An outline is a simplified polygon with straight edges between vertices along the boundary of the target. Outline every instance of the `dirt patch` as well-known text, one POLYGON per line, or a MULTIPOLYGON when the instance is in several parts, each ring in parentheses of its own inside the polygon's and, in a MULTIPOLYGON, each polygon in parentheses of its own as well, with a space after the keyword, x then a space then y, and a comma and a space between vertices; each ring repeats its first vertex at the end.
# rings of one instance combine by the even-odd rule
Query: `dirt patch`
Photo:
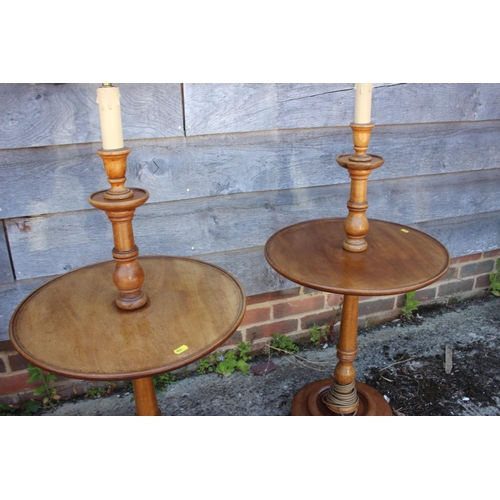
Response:
POLYGON ((459 415, 500 415, 500 315, 498 299, 492 297, 424 311, 415 323, 401 321, 400 326, 390 326, 402 332, 402 339, 396 343, 401 349, 396 352, 387 343, 382 347, 388 363, 384 368, 371 366, 365 375, 365 382, 388 397, 395 413, 414 416, 459 415), (434 345, 434 351, 425 355, 421 340, 427 343, 426 352, 434 345), (449 352, 449 374, 446 369, 446 347, 449 352), (408 333, 422 338, 408 338, 408 333), (409 348, 404 348, 405 339, 409 348))
MULTIPOLYGON (((396 359, 403 362, 383 370, 372 367, 365 378, 366 383, 382 393, 387 395, 396 414, 419 416, 426 415, 457 415, 466 413, 477 414, 481 408, 486 410, 492 406, 491 414, 499 414, 494 408, 498 408, 500 389, 500 377, 498 369, 500 365, 499 347, 498 342, 494 345, 488 342, 476 341, 468 345, 461 345, 458 341, 452 350, 454 363, 461 367, 447 374, 443 368, 443 357, 439 355, 428 357, 421 357, 417 360, 407 352, 399 353, 396 359)), ((485 411, 485 415, 491 412, 485 411)))

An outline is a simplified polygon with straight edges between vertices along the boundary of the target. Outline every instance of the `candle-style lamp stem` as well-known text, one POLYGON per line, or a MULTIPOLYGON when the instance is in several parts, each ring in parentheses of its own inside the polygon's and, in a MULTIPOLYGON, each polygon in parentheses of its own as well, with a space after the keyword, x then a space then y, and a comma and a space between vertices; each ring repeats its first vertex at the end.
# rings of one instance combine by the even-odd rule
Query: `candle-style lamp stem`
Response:
POLYGON ((369 224, 366 213, 368 207, 367 198, 367 181, 371 171, 379 167, 384 163, 384 159, 380 156, 367 154, 371 131, 374 127, 374 123, 364 124, 358 124, 352 123, 350 126, 352 130, 355 154, 349 154, 339 155, 337 159, 338 164, 348 170, 351 180, 350 198, 347 203, 347 207, 349 212, 345 220, 344 227, 346 238, 343 243, 343 247, 346 251, 355 252, 361 252, 366 250, 368 246, 365 237, 369 229, 369 224))
POLYGON ((125 186, 126 179, 127 159, 130 149, 124 147, 120 105, 120 93, 118 87, 114 87, 109 83, 104 83, 97 91, 97 102, 99 110, 103 148, 97 151, 103 162, 110 186, 109 190, 93 193, 88 200, 91 205, 105 212, 112 224, 114 243, 112 255, 116 262, 113 277, 113 281, 120 293, 116 299, 116 305, 122 310, 133 310, 143 307, 148 300, 146 294, 142 290, 142 285, 144 281, 144 272, 137 259, 139 252, 138 248, 135 244, 132 225, 135 209, 146 202, 149 196, 147 191, 135 188, 130 189, 125 186))
POLYGON ((114 150, 105 150, 101 149, 96 152, 102 159, 110 187, 104 195, 104 198, 111 200, 127 199, 133 196, 133 192, 125 186, 126 178, 127 158, 131 150, 128 148, 122 148, 114 150))
POLYGON ((102 158, 111 188, 106 191, 100 191, 92 194, 88 200, 90 204, 106 213, 112 225, 114 242, 114 247, 112 251, 112 255, 116 262, 113 277, 113 281, 120 293, 116 299, 116 305, 122 310, 134 310, 146 305, 147 297, 141 288, 144 281, 144 272, 138 261, 139 249, 135 244, 132 225, 135 209, 146 202, 149 196, 147 191, 135 188, 130 189, 125 187, 126 159, 130 151, 127 147, 117 150, 99 150, 98 154, 102 158))
POLYGON ((419 231, 406 229, 398 224, 373 219, 370 234, 366 212, 368 205, 366 200, 367 180, 371 171, 384 163, 383 157, 367 154, 373 124, 370 118, 372 84, 356 84, 356 94, 354 122, 351 126, 355 153, 338 156, 337 162, 348 170, 351 178, 351 191, 347 206, 349 210, 348 218, 338 217, 317 219, 293 224, 278 231, 266 242, 264 252, 267 262, 282 276, 303 286, 325 292, 344 295, 339 336, 337 344, 337 362, 331 377, 309 383, 298 392, 292 402, 291 415, 300 416, 361 415, 392 415, 393 411, 384 397, 374 389, 356 379, 357 332, 359 317, 359 297, 394 295, 422 288, 442 277, 449 268, 449 254, 440 243, 419 231))
MULTIPOLYGON (((379 167, 384 163, 384 159, 379 156, 367 154, 372 130, 375 126, 370 121, 371 97, 371 87, 367 87, 370 95, 366 96, 366 87, 356 87, 356 101, 355 120, 368 123, 352 123, 351 126, 355 154, 338 155, 337 160, 338 164, 348 170, 351 180, 350 197, 347 203, 348 214, 344 222, 344 229, 346 236, 342 245, 344 250, 349 252, 358 253, 366 251, 368 247, 365 237, 369 229, 369 223, 366 213, 368 208, 367 197, 367 182, 371 171, 379 167)), ((357 329, 359 296, 354 295, 344 295, 343 311, 337 351, 338 362, 334 370, 333 383, 323 397, 323 402, 332 412, 340 414, 356 414, 359 404, 355 378, 356 370, 354 366, 357 350, 357 329)))

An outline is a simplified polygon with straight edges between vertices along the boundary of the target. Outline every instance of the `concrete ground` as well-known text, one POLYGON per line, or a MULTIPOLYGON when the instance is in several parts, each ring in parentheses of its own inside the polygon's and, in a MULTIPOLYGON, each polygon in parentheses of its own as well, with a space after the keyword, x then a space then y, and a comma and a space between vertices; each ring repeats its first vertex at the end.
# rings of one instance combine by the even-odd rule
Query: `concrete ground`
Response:
MULTIPOLYGON (((490 296, 485 298, 430 310, 419 311, 421 324, 404 324, 396 321, 358 332, 358 354, 355 363, 358 381, 367 383, 385 396, 396 415, 418 416, 427 415, 500 415, 500 298, 490 296), (448 351, 448 371, 445 367, 445 350, 448 351)), ((292 401, 296 393, 308 383, 331 377, 337 359, 335 347, 331 345, 325 348, 301 348, 296 356, 274 356, 270 358, 277 368, 264 375, 234 373, 226 378, 213 373, 202 375, 194 374, 177 380, 156 396, 163 416, 290 416, 292 401)), ((131 416, 135 414, 135 406, 130 393, 124 391, 102 398, 62 402, 55 408, 44 413, 44 416, 131 416)), ((266 360, 262 356, 251 363, 251 366, 266 360)))

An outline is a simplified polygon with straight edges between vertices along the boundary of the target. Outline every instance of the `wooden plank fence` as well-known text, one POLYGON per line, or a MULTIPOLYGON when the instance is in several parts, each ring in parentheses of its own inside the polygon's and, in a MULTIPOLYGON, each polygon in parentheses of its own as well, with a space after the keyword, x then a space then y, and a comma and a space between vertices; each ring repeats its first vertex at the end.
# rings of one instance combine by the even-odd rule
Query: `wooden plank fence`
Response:
MULTIPOLYGON (((127 185, 147 189, 151 199, 135 213, 134 234, 142 255, 164 254, 190 256, 222 266, 239 278, 248 295, 296 286, 275 273, 263 258, 263 246, 270 235, 288 224, 320 217, 345 217, 350 182, 347 172, 336 164, 336 155, 352 152, 353 84, 119 84, 122 97, 122 115, 126 145, 132 149, 128 159, 127 185)), ((108 186, 97 150, 100 146, 99 117, 94 95, 98 84, 0 84, 0 101, 4 111, 0 117, 0 340, 6 340, 9 318, 21 298, 51 277, 86 264, 111 259, 112 227, 104 214, 88 205, 87 196, 108 186)), ((369 151, 384 156, 385 164, 371 174, 368 189, 368 218, 389 220, 424 230, 444 243, 453 257, 500 249, 500 84, 470 84, 375 84, 372 113, 375 124, 369 151)))
MULTIPOLYGON (((148 190, 150 194, 148 204, 239 193, 248 193, 339 184, 349 182, 348 173, 337 164, 335 159, 339 154, 352 152, 351 130, 347 127, 304 130, 286 130, 273 133, 230 134, 127 142, 132 151, 128 158, 127 185, 148 190)), ((99 144, 65 146, 58 148, 30 148, 15 150, 0 150, 0 214, 3 219, 91 209, 87 199, 89 194, 108 187, 101 159, 96 154, 99 144)), ((406 127, 387 126, 375 127, 372 136, 370 151, 385 158, 384 165, 371 173, 370 181, 473 171, 500 167, 500 120, 473 123, 431 124, 406 127)))
MULTIPOLYGON (((99 116, 96 105, 96 89, 100 84, 0 84, 0 101, 2 105, 2 112, 0 116, 0 149, 6 149, 100 142, 100 133, 99 116)), ((180 84, 120 84, 123 131, 124 140, 144 138, 184 136, 180 84)))

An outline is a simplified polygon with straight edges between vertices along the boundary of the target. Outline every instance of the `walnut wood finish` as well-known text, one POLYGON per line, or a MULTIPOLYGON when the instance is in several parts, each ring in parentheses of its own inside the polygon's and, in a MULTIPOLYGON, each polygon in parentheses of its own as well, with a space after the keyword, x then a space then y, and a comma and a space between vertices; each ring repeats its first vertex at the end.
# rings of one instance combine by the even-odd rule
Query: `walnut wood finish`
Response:
POLYGON ((95 193, 89 197, 89 202, 95 207, 104 211, 112 224, 114 243, 112 255, 115 260, 115 270, 113 274, 113 281, 119 291, 119 296, 115 299, 118 307, 125 310, 133 310, 143 307, 147 301, 147 296, 142 289, 144 278, 144 273, 138 261, 139 249, 135 244, 132 225, 132 221, 136 208, 144 203, 148 199, 149 195, 146 191, 134 188, 130 190, 131 197, 124 199, 106 200, 107 190, 95 193))
POLYGON ((91 265, 65 274, 45 284, 30 295, 19 305, 11 319, 10 336, 15 348, 30 362, 50 372, 73 378, 95 380, 133 380, 137 415, 159 415, 152 376, 184 366, 210 353, 229 338, 241 321, 245 310, 245 295, 242 287, 231 275, 219 267, 192 259, 177 257, 155 257, 139 258, 139 251, 134 240, 132 221, 136 209, 147 201, 149 193, 142 189, 125 187, 126 159, 130 149, 124 149, 98 152, 103 161, 110 185, 108 190, 94 193, 88 198, 89 204, 106 213, 112 225, 114 244, 112 251, 114 261, 91 265))
POLYGON ((111 150, 98 150, 97 152, 103 161, 103 164, 111 187, 106 191, 105 198, 112 200, 118 200, 132 197, 132 193, 130 189, 125 186, 127 165, 126 160, 131 150, 128 148, 121 148, 123 149, 111 150))
POLYGON ((133 380, 134 394, 136 409, 136 416, 159 416, 161 413, 158 407, 156 395, 153 380, 151 377, 144 378, 133 380))
MULTIPOLYGON (((330 378, 317 381, 307 385, 300 390, 295 396, 292 402, 292 408, 291 413, 295 416, 337 416, 338 414, 331 411, 323 402, 323 397, 330 388, 334 380, 330 378)), ((359 398, 359 404, 357 408, 357 416, 392 416, 392 410, 381 394, 371 387, 361 382, 356 382, 356 388, 359 398)))
POLYGON ((366 237, 369 246, 365 252, 359 253, 345 251, 341 245, 344 238, 343 219, 333 218, 308 221, 289 226, 274 234, 265 245, 265 256, 270 265, 280 274, 292 281, 318 290, 341 294, 364 296, 372 296, 401 294, 424 287, 434 282, 445 274, 449 265, 449 255, 445 247, 432 237, 415 229, 394 223, 376 220, 370 220, 371 228, 366 237))
POLYGON ((191 363, 208 354, 225 342, 237 328, 243 317, 245 306, 245 291, 236 279, 219 267, 189 258, 152 256, 138 258, 146 276, 144 287, 150 300, 143 308, 133 311, 124 311, 115 304, 116 289, 112 281, 114 262, 110 261, 85 267, 55 278, 33 292, 18 306, 10 321, 10 338, 15 348, 30 362, 50 372, 72 378, 103 381, 143 379, 134 384, 138 415, 153 414, 157 411, 156 399, 150 378, 154 375, 176 369, 191 363))
POLYGON ((359 296, 345 295, 343 300, 342 311, 343 318, 341 322, 341 329, 337 345, 337 356, 339 360, 334 371, 334 377, 338 383, 346 385, 355 380, 356 371, 353 363, 356 357, 357 351, 357 340, 356 336, 350 336, 349 332, 357 329, 359 296))
POLYGON ((137 259, 139 252, 134 240, 132 221, 136 208, 146 202, 149 197, 147 191, 140 189, 130 189, 125 187, 126 161, 130 149, 124 148, 116 151, 99 150, 98 154, 102 158, 110 185, 110 189, 92 194, 88 200, 91 205, 101 210, 105 211, 112 225, 114 241, 114 246, 112 253, 116 263, 113 281, 120 292, 116 300, 117 306, 124 310, 134 310, 143 307, 147 301, 147 296, 141 288, 144 281, 144 273, 137 259))
POLYGON ((370 137, 374 124, 358 125, 360 124, 351 124, 350 126, 353 132, 353 138, 355 155, 341 155, 337 157, 337 161, 340 166, 348 169, 351 180, 350 198, 347 204, 349 212, 344 224, 344 229, 346 234, 346 238, 342 244, 344 249, 351 252, 361 252, 366 250, 368 245, 364 237, 369 229, 369 223, 365 213, 368 208, 367 197, 367 181, 371 171, 381 166, 385 162, 382 157, 374 155, 371 156, 366 153, 369 145, 370 137))
POLYGON ((223 343, 236 329, 242 319, 245 307, 245 297, 243 289, 236 279, 219 267, 194 259, 178 257, 148 256, 139 259, 146 276, 145 286, 149 299, 145 307, 131 312, 119 309, 114 302, 115 289, 111 280, 114 262, 110 261, 81 268, 55 278, 33 292, 19 305, 11 319, 10 333, 13 344, 29 361, 51 372, 72 378, 95 380, 123 380, 141 378, 154 375, 182 367, 206 355, 223 343), (187 345, 187 350, 177 354, 173 351, 187 345))
POLYGON ((449 254, 445 247, 433 238, 419 231, 398 224, 375 220, 371 221, 370 232, 366 234, 367 248, 364 252, 351 252, 344 249, 342 244, 344 237, 344 220, 339 218, 307 221, 284 228, 273 235, 265 244, 265 256, 270 265, 279 273, 294 282, 314 289, 345 295, 337 350, 338 362, 334 370, 334 378, 310 384, 297 394, 292 405, 292 415, 329 415, 355 413, 359 415, 391 415, 392 411, 381 395, 376 391, 358 382, 354 383, 360 399, 351 406, 335 412, 324 404, 322 398, 332 385, 334 379, 337 383, 346 386, 355 381, 356 371, 354 365, 357 349, 358 300, 360 295, 390 295, 404 293, 427 286, 442 277, 449 267, 449 254))

